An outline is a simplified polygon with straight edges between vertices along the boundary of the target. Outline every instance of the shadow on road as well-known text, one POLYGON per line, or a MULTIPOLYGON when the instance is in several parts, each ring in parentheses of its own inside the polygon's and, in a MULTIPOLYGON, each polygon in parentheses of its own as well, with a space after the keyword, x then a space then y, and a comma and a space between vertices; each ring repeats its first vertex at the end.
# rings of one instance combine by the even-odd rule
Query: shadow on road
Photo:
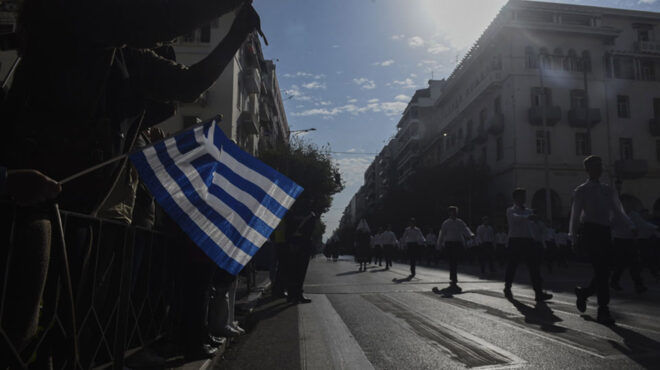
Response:
POLYGON ((381 268, 383 269, 371 270, 370 273, 384 272, 389 270, 385 268, 381 268))
POLYGON ((397 279, 397 278, 392 279, 392 282, 399 284, 405 282, 410 282, 412 280, 413 276, 411 275, 404 278, 397 279))
POLYGON ((336 276, 346 276, 348 275, 359 274, 363 272, 359 270, 351 270, 353 271, 349 271, 341 273, 336 274, 336 276))
POLYGON ((563 321, 562 319, 555 315, 551 308, 544 302, 537 302, 534 307, 525 304, 513 298, 507 300, 512 303, 517 310, 525 317, 525 322, 531 324, 539 325, 540 329, 547 332, 559 333, 566 332, 565 328, 555 325, 555 323, 563 321))

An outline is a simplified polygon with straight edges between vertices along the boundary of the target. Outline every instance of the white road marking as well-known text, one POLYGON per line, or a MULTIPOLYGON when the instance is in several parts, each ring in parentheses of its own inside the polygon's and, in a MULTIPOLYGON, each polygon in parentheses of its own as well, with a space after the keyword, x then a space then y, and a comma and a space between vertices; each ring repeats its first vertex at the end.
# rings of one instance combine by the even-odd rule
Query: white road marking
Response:
POLYGON ((298 315, 300 343, 301 369, 307 369, 320 370, 325 369, 370 370, 374 369, 362 349, 328 299, 325 295, 309 295, 313 303, 298 305, 298 315))

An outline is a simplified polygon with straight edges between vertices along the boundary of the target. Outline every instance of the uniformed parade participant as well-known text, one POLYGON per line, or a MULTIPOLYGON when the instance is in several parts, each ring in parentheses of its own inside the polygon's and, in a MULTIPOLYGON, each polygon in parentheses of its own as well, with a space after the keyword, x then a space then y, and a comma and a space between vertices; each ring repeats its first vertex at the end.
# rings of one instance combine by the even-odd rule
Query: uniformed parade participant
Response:
POLYGON ((444 249, 446 255, 449 263, 450 273, 450 291, 454 293, 459 293, 463 290, 457 285, 457 268, 458 260, 465 246, 466 241, 476 237, 462 219, 458 218, 458 207, 450 206, 448 210, 449 217, 442 224, 438 237, 437 244, 444 249))
POLYGON ((433 228, 427 228, 427 233, 425 237, 426 241, 425 248, 425 252, 427 263, 430 267, 435 260, 436 241, 437 237, 433 232, 433 228))
POLYGON ((399 243, 394 233, 391 229, 391 225, 388 224, 385 231, 380 235, 380 240, 383 246, 383 251, 386 264, 385 270, 389 270, 392 265, 392 261, 395 251, 398 247, 399 243))
POLYGON ((640 256, 639 247, 635 238, 635 234, 627 222, 621 222, 621 220, 615 220, 612 229, 612 244, 613 260, 611 281, 610 282, 611 288, 617 291, 621 291, 620 280, 622 274, 625 269, 629 269, 630 275, 635 285, 635 290, 639 293, 645 292, 647 289, 644 285, 641 275, 640 256))
POLYGON ((371 232, 366 220, 365 219, 361 219, 356 230, 355 242, 356 244, 356 259, 359 264, 359 271, 366 271, 367 267, 367 263, 370 257, 371 232))
POLYGON ((416 275, 416 267, 417 261, 420 256, 420 251, 425 244, 425 239, 420 229, 415 226, 416 222, 414 218, 410 218, 409 225, 405 230, 401 238, 401 245, 407 247, 410 264, 410 269, 411 273, 409 277, 410 279, 416 275))
POLYGON ((512 194, 514 205, 507 209, 506 213, 509 229, 508 235, 509 237, 508 245, 509 253, 509 258, 505 274, 505 283, 504 294, 507 299, 513 299, 511 288, 515 275, 518 264, 522 261, 524 261, 530 274, 530 278, 535 295, 535 299, 538 303, 552 298, 551 294, 544 293, 542 289, 542 281, 539 269, 539 252, 535 247, 532 225, 538 219, 531 210, 525 207, 526 197, 526 190, 522 188, 516 188, 512 194))
POLYGON ((482 219, 482 224, 478 226, 476 231, 477 237, 480 241, 478 255, 481 272, 484 275, 487 266, 491 274, 495 272, 494 260, 495 254, 495 232, 489 221, 489 217, 485 216, 482 219))
POLYGON ((374 264, 378 263, 378 266, 382 266, 383 254, 383 245, 381 240, 381 236, 383 232, 383 228, 379 227, 377 232, 373 237, 373 242, 374 246, 373 250, 374 260, 374 264))
POLYGON ((612 325, 616 322, 611 315, 608 307, 610 299, 609 278, 613 253, 611 238, 611 227, 613 220, 624 223, 629 230, 634 230, 634 225, 626 214, 617 194, 608 186, 599 182, 602 174, 602 159, 597 156, 589 156, 584 161, 584 167, 588 175, 588 180, 575 189, 570 221, 570 229, 569 233, 574 242, 578 243, 577 247, 584 250, 590 259, 593 267, 593 277, 588 287, 575 287, 577 310, 585 313, 587 298, 596 293, 598 301, 598 309, 597 322, 607 325, 612 325))

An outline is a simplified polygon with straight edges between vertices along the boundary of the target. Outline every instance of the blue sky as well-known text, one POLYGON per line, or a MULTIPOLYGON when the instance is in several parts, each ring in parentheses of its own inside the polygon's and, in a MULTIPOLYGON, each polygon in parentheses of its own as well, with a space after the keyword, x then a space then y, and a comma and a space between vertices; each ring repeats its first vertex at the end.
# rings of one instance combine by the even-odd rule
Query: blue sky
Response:
MULTIPOLYGON (((327 227, 326 237, 335 229, 348 202, 363 183, 363 174, 373 157, 396 132, 396 124, 406 104, 416 89, 423 88, 431 77, 440 79, 448 76, 456 64, 492 20, 506 0, 257 0, 253 3, 262 17, 262 27, 271 45, 263 48, 266 58, 276 60, 279 81, 291 130, 317 128, 315 132, 306 134, 305 138, 320 145, 330 144, 332 151, 353 153, 333 155, 346 182, 346 189, 335 197, 331 210, 324 217, 327 227)), ((660 11, 660 0, 575 0, 559 2, 599 6, 660 11)))

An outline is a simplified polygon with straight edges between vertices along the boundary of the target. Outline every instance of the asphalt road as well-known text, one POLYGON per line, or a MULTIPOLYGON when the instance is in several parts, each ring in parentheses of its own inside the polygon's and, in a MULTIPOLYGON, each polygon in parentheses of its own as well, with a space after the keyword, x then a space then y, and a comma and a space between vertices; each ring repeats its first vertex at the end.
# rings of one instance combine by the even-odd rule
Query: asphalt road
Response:
POLYGON ((518 270, 519 284, 513 284, 514 300, 507 301, 502 294, 502 272, 480 277, 475 266, 463 267, 458 279, 464 293, 450 296, 433 292, 433 287, 444 288, 448 285, 448 272, 444 266, 430 268, 418 267, 416 278, 407 281, 408 267, 397 263, 389 272, 373 265, 365 272, 357 272, 357 265, 347 258, 335 263, 318 258, 311 262, 305 286, 306 295, 314 301, 310 304, 291 306, 282 299, 267 300, 260 305, 246 325, 250 332, 231 348, 215 368, 230 369, 451 369, 469 368, 490 369, 525 368, 564 369, 660 369, 660 283, 649 282, 649 292, 642 296, 634 294, 627 275, 621 280, 626 291, 613 294, 611 309, 618 322, 614 327, 602 326, 594 321, 596 314, 595 298, 591 298, 586 314, 579 314, 574 305, 573 286, 588 281, 590 269, 587 265, 572 265, 548 275, 544 268, 544 284, 555 297, 546 304, 535 305, 524 267, 518 270))

